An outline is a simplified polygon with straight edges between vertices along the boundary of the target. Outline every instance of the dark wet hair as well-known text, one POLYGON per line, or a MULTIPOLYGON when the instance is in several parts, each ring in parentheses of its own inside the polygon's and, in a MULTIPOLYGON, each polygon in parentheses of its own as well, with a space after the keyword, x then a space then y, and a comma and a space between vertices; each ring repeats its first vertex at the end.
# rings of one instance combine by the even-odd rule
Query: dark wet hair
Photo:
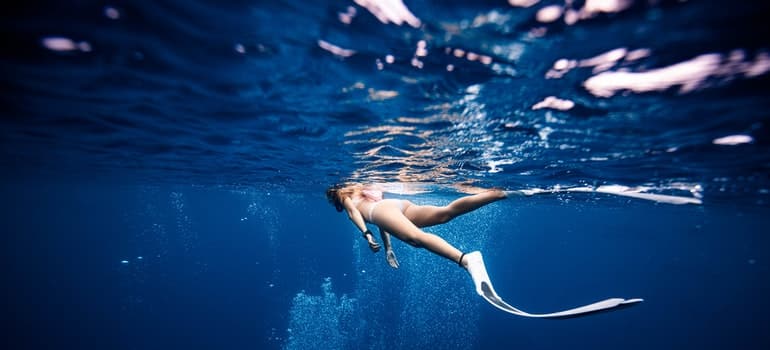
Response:
POLYGON ((339 212, 343 212, 343 206, 340 200, 338 191, 344 186, 337 184, 332 186, 326 190, 326 195, 327 199, 335 208, 339 212))

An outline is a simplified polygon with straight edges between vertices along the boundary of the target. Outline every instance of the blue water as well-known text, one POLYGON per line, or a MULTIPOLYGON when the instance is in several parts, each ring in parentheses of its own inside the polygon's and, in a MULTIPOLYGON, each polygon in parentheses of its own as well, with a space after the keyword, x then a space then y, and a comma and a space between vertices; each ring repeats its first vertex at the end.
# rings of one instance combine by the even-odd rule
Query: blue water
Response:
POLYGON ((157 349, 421 349, 582 349, 769 348, 770 243, 764 231, 770 212, 770 33, 766 21, 770 6, 763 1, 530 1, 530 7, 513 6, 527 1, 409 1, 378 19, 365 0, 293 2, 87 1, 2 6, 0 178, 4 348, 157 349), (598 193, 564 193, 500 201, 431 230, 464 251, 482 250, 496 289, 509 303, 531 312, 555 311, 611 297, 644 298, 644 303, 626 309, 567 320, 532 320, 503 313, 478 298, 466 273, 447 261, 398 241, 393 244, 402 268, 391 270, 382 254, 372 254, 348 220, 325 202, 324 189, 340 181, 378 182, 416 203, 441 205, 463 195, 456 184, 513 189, 624 186, 701 200, 701 205, 676 205, 598 193))

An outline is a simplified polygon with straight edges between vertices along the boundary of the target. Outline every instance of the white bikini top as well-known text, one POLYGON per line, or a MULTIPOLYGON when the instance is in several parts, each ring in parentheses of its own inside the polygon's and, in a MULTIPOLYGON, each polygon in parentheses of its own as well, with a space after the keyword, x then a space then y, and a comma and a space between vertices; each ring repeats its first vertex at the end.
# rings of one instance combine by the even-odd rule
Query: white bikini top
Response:
POLYGON ((376 202, 381 201, 383 198, 383 192, 378 190, 370 189, 366 189, 361 191, 362 195, 367 199, 376 202))
POLYGON ((354 206, 358 206, 362 200, 368 200, 372 202, 378 202, 383 200, 383 192, 378 190, 372 189, 365 189, 361 191, 361 196, 357 199, 352 199, 354 206))

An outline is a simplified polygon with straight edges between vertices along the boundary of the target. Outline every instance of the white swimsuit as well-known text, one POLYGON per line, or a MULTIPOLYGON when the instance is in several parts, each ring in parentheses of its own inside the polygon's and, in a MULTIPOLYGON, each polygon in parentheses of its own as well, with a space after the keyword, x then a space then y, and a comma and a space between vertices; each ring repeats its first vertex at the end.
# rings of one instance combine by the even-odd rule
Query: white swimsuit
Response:
POLYGON ((387 201, 396 201, 401 212, 403 213, 405 209, 403 200, 395 199, 383 199, 383 192, 375 189, 365 189, 361 191, 361 197, 357 200, 354 201, 354 206, 358 207, 360 203, 366 200, 372 202, 370 206, 367 215, 364 219, 370 223, 373 223, 373 216, 375 208, 381 203, 387 201))
POLYGON ((375 208, 381 203, 387 201, 396 201, 402 214, 404 211, 404 205, 403 200, 395 199, 384 199, 379 201, 378 201, 371 205, 368 212, 368 222, 373 223, 372 219, 375 208))

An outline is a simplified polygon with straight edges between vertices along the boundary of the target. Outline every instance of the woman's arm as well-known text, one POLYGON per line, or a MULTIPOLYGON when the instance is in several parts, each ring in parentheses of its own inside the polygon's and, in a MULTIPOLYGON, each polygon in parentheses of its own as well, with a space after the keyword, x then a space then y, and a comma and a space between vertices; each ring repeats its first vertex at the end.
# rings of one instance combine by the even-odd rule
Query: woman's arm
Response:
POLYGON ((379 244, 375 241, 372 233, 368 229, 362 215, 358 210, 353 204, 351 198, 344 198, 343 204, 348 214, 349 218, 360 231, 363 235, 363 236, 367 241, 370 248, 373 252, 378 252, 380 248, 379 244))
POLYGON ((382 240, 386 249, 386 258, 390 266, 397 269, 400 266, 393 251, 391 245, 390 234, 386 231, 381 228, 379 228, 382 240))
POLYGON ((388 251, 392 250, 390 235, 389 233, 381 228, 379 228, 380 233, 382 241, 383 241, 386 251, 388 251))
POLYGON ((352 200, 349 198, 344 198, 343 204, 348 214, 349 219, 352 221, 355 226, 359 229, 362 234, 367 231, 367 227, 364 220, 362 215, 353 204, 352 200))

